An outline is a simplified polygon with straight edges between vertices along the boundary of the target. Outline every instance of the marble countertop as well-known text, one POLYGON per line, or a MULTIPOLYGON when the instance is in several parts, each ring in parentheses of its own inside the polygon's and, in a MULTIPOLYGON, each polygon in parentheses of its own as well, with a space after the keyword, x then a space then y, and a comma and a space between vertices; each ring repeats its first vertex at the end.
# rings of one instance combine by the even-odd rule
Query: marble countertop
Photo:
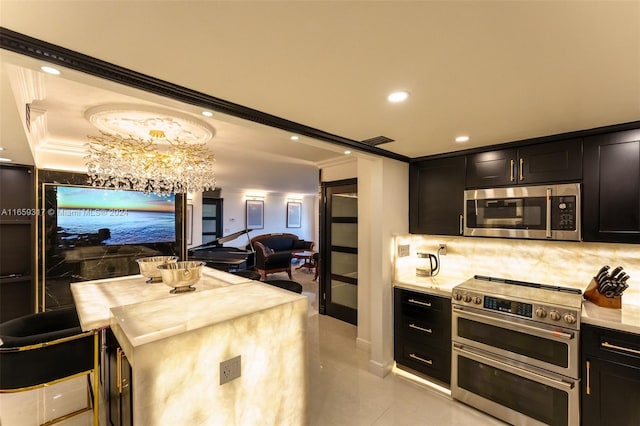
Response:
MULTIPOLYGON (((624 295, 622 309, 613 309, 600 307, 587 300, 583 300, 583 308, 581 314, 581 322, 588 324, 634 333, 640 334, 640 305, 636 304, 636 300, 631 300, 632 303, 625 303, 624 295)), ((450 297, 453 287, 472 277, 447 276, 425 277, 401 277, 392 284, 396 287, 450 297)))
MULTIPOLYGON (((170 287, 161 282, 146 284, 146 278, 141 275, 134 275, 116 278, 72 283, 70 287, 77 309, 81 327, 84 331, 104 328, 110 325, 111 308, 155 300, 180 298, 185 294, 170 294, 170 287)), ((214 289, 252 281, 251 280, 206 267, 203 269, 202 278, 194 286, 197 290, 189 294, 197 294, 214 289)))
POLYGON ((289 303, 302 301, 306 304, 307 297, 256 281, 251 280, 237 285, 218 288, 214 291, 193 292, 180 294, 178 298, 167 298, 111 308, 110 326, 127 355, 133 354, 135 348, 158 340, 168 338, 207 326, 224 322, 289 303))
POLYGON ((473 277, 464 277, 456 275, 446 274, 439 274, 434 277, 418 277, 414 274, 400 275, 394 283, 394 286, 422 292, 426 292, 443 296, 450 297, 452 292, 452 288, 468 279, 473 277))
POLYGON ((600 307, 589 301, 584 300, 581 317, 581 321, 588 324, 639 334, 640 334, 640 306, 627 304, 624 303, 624 295, 622 309, 613 309, 600 307))

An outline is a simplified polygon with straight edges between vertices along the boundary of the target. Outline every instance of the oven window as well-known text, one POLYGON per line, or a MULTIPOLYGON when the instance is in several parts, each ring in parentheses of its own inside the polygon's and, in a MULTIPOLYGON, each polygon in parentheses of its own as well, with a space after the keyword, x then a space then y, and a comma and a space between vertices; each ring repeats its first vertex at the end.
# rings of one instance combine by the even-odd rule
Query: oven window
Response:
POLYGON ((487 365, 458 355, 458 386, 478 395, 551 426, 568 424, 568 393, 487 365))
POLYGON ((544 338, 474 321, 464 318, 458 318, 458 334, 460 337, 531 358, 565 368, 568 367, 569 358, 568 354, 569 348, 567 344, 544 338))

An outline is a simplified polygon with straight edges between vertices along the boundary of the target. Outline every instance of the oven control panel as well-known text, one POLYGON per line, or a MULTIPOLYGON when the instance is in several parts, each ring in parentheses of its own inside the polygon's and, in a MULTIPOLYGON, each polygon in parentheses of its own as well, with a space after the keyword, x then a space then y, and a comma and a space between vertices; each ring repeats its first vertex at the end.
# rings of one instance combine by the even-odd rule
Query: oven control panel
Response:
POLYGON ((574 310, 563 308, 512 300, 504 298, 486 295, 466 290, 458 290, 454 289, 452 296, 452 302, 455 304, 471 306, 481 309, 509 314, 549 324, 555 324, 561 326, 573 328, 578 328, 579 318, 579 312, 574 310))
POLYGON ((533 312, 533 305, 529 303, 518 302, 489 296, 485 296, 483 306, 485 309, 508 313, 529 318, 532 318, 533 312))

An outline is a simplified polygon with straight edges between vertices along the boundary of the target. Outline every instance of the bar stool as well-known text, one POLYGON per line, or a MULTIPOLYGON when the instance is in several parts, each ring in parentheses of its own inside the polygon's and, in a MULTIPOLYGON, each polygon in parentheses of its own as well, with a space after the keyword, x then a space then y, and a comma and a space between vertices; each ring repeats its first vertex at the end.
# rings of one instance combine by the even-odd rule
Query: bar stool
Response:
POLYGON ((88 384, 87 399, 87 407, 59 417, 44 424, 48 425, 59 422, 81 413, 93 410, 93 424, 98 425, 98 336, 96 331, 82 332, 75 308, 71 307, 23 316, 0 324, 0 393, 12 393, 36 389, 86 375, 88 384), (91 384, 89 374, 93 374, 93 388, 91 384))
POLYGON ((268 284, 287 290, 300 294, 301 294, 303 288, 301 284, 297 282, 289 280, 265 280, 264 283, 268 284))

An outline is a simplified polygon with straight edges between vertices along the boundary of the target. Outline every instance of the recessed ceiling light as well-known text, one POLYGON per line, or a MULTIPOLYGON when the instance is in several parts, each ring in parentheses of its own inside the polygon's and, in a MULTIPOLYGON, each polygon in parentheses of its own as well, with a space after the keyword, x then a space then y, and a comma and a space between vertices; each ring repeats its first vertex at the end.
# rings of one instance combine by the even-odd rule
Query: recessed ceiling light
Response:
POLYGON ((203 111, 201 114, 206 117, 212 117, 213 115, 213 113, 209 111, 203 111))
POLYGON ((0 162, 9 162, 13 161, 12 159, 0 157, 0 162))
POLYGON ((5 149, 5 148, 0 146, 0 151, 6 150, 5 149))
POLYGON ((465 135, 461 136, 459 136, 455 138, 455 141, 458 142, 465 142, 469 141, 470 137, 465 135))
POLYGON ((351 154, 351 151, 350 150, 346 150, 345 149, 344 154, 347 155, 351 154))
POLYGON ((389 102, 396 103, 405 101, 409 96, 409 93, 405 91, 398 91, 390 94, 389 94, 387 98, 389 102))
POLYGON ((53 75, 60 75, 61 73, 58 69, 48 66, 42 66, 41 69, 44 72, 53 75))
POLYGON ((293 135, 289 138, 294 141, 295 141, 299 140, 299 136, 295 135, 293 135))

